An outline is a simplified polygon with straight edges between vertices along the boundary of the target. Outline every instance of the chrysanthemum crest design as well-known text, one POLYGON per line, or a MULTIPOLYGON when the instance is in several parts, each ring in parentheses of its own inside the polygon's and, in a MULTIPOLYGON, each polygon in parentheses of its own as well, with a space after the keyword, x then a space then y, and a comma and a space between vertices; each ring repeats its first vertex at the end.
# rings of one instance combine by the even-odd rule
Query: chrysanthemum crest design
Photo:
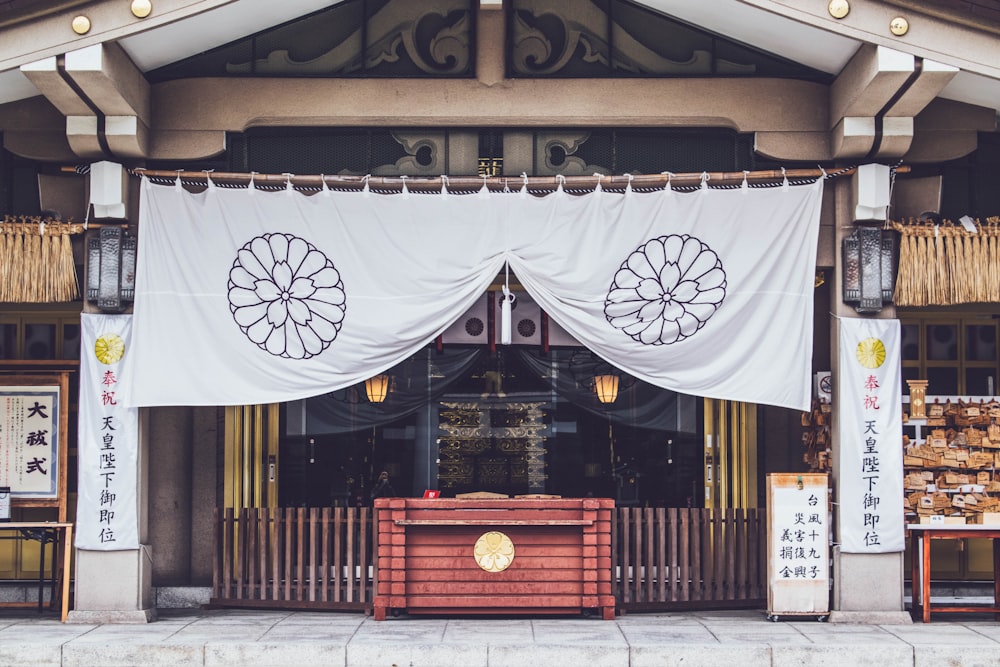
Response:
POLYGON ((615 274, 605 302, 605 316, 612 326, 623 331, 634 340, 646 345, 668 345, 688 338, 702 328, 721 305, 726 295, 727 277, 720 259, 712 249, 697 238, 687 235, 667 235, 649 240, 629 255, 615 274))
POLYGON ((240 249, 229 273, 228 296, 232 316, 245 335, 260 348, 276 356, 293 359, 308 359, 321 353, 336 339, 346 314, 346 297, 340 273, 326 255, 304 239, 285 233, 268 233, 254 238, 240 249))

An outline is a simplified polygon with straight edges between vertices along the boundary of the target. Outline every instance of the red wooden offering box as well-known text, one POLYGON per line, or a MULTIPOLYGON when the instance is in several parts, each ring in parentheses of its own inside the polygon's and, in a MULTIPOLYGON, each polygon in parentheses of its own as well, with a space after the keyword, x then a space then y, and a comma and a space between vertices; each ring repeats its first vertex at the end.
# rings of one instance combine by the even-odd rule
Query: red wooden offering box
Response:
POLYGON ((412 614, 558 614, 594 612, 609 620, 615 617, 615 603, 611 582, 611 519, 615 501, 608 499, 582 498, 513 499, 442 499, 388 498, 375 500, 378 541, 374 619, 383 621, 388 613, 403 611, 412 614))

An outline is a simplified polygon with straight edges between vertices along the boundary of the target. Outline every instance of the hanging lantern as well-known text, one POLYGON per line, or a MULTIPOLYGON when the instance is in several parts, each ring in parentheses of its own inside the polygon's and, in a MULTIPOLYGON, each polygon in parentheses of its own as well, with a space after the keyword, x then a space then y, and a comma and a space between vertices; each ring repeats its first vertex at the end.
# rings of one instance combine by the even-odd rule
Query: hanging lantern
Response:
POLYGON ((854 306, 858 313, 878 313, 884 305, 892 303, 896 275, 897 255, 896 232, 875 227, 859 226, 848 236, 843 239, 842 248, 843 302, 854 306))
POLYGON ((121 164, 105 161, 89 164, 89 204, 94 218, 112 221, 98 230, 89 232, 86 240, 87 254, 86 262, 87 300, 95 304, 100 311, 111 313, 123 313, 134 301, 137 237, 124 227, 127 209, 128 181, 127 172, 121 164))
POLYGON ((382 374, 371 377, 365 381, 365 389, 368 400, 372 403, 382 403, 385 399, 388 392, 389 376, 385 374, 382 374))
POLYGON ((87 238, 87 299, 94 304, 103 312, 121 313, 133 303, 135 290, 135 269, 137 249, 137 241, 135 236, 117 226, 105 226, 94 232, 90 232, 87 238))
POLYGON ((607 374, 603 375, 598 375, 594 377, 594 385, 599 401, 603 404, 609 404, 615 402, 618 394, 619 384, 619 376, 612 374, 607 374))

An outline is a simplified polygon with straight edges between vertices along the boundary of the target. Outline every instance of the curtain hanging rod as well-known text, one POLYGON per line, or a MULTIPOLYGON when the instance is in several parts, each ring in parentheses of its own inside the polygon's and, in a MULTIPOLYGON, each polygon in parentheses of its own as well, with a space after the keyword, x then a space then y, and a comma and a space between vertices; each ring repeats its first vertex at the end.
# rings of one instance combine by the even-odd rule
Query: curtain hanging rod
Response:
MULTIPOLYGON (((321 189, 324 183, 329 189, 346 190, 360 190, 366 186, 379 190, 401 190, 404 184, 409 191, 439 191, 443 187, 452 192, 479 190, 485 185, 490 191, 517 190, 524 186, 533 191, 554 191, 561 185, 566 190, 593 190, 599 183, 602 189, 624 190, 630 183, 633 189, 665 187, 668 183, 679 188, 698 186, 706 179, 709 186, 739 186, 745 179, 748 183, 772 185, 781 183, 785 178, 791 181, 838 177, 853 174, 857 167, 828 170, 820 168, 751 171, 670 173, 629 175, 553 176, 435 176, 363 176, 272 174, 202 171, 129 169, 130 173, 154 179, 172 181, 180 178, 183 183, 193 184, 204 183, 209 179, 215 184, 246 187, 250 182, 270 188, 290 185, 305 189, 321 189)), ((897 165, 893 169, 897 174, 910 172, 910 167, 897 165)), ((63 171, 78 173, 76 167, 63 167, 63 171)))

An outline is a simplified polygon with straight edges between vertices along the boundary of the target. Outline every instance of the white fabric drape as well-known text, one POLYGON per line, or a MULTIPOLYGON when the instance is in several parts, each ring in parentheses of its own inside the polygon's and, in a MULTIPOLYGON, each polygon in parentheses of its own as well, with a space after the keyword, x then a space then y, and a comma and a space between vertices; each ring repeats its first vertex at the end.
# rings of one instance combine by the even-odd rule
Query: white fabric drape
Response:
POLYGON ((123 550, 139 548, 137 487, 138 465, 138 410, 124 406, 119 396, 119 388, 125 382, 122 374, 123 358, 130 356, 132 315, 104 315, 83 313, 81 317, 81 365, 78 438, 78 496, 77 500, 75 544, 79 549, 100 550, 123 550))
POLYGON ((841 550, 846 553, 875 553, 902 552, 905 547, 904 514, 900 507, 904 494, 901 391, 901 337, 899 320, 844 318, 840 320, 839 377, 835 384, 836 400, 840 413, 841 425, 839 484, 841 501, 838 506, 841 550))
POLYGON ((127 398, 132 405, 212 405, 278 402, 313 396, 358 382, 398 363, 434 339, 473 304, 508 261, 520 282, 556 323, 608 361, 651 384, 686 393, 805 409, 809 403, 814 271, 822 182, 783 188, 613 194, 599 191, 578 196, 559 191, 540 198, 523 193, 431 194, 381 194, 326 191, 309 196, 291 190, 272 192, 211 187, 198 194, 144 180, 141 193, 134 346, 127 398))

